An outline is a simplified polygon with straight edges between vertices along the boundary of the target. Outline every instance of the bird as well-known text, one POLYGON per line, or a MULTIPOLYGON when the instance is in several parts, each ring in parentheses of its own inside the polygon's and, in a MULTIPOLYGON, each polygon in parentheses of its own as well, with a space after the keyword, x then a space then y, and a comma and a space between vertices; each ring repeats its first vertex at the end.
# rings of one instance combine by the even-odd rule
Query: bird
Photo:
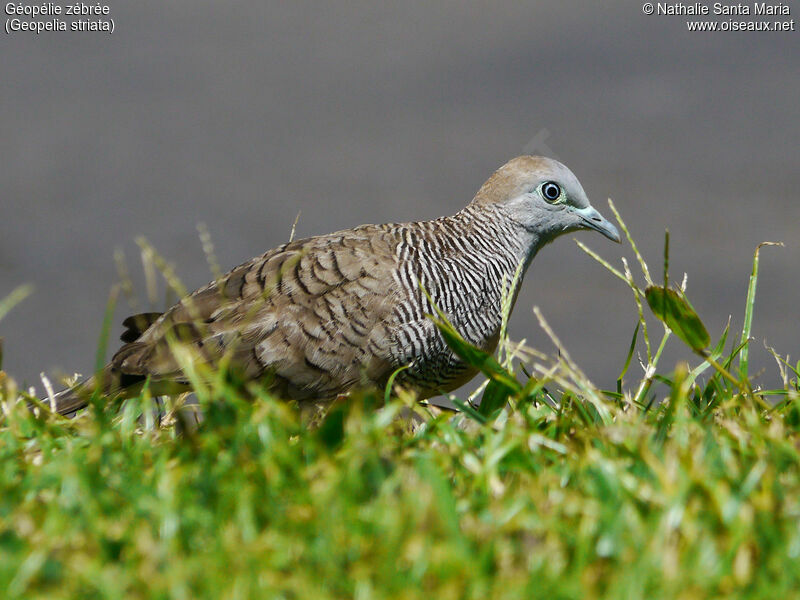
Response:
POLYGON ((97 390, 110 397, 132 397, 141 392, 145 382, 154 396, 180 393, 192 389, 175 345, 190 349, 191 361, 214 366, 224 359, 246 381, 261 381, 274 397, 300 402, 336 399, 362 386, 384 387, 397 370, 395 384, 413 390, 420 400, 454 391, 478 373, 451 350, 430 317, 438 307, 467 342, 491 354, 498 344, 504 294, 510 293, 514 304, 525 272, 540 249, 563 234, 588 229, 620 243, 618 230, 592 206, 579 180, 565 165, 551 158, 525 155, 510 159, 489 177, 466 206, 455 214, 427 221, 367 225, 285 243, 239 265, 216 280, 186 296, 162 313, 144 313, 126 318, 121 339, 124 343, 106 366, 95 375, 53 396, 56 412, 73 417, 97 390))

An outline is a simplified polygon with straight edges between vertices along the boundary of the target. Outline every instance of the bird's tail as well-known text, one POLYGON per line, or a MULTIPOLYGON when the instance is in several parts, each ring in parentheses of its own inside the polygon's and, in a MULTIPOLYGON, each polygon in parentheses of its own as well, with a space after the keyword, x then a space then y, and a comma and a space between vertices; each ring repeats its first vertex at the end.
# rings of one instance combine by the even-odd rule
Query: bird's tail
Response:
POLYGON ((91 377, 78 383, 72 387, 61 391, 55 394, 52 399, 52 408, 54 412, 62 415, 71 416, 79 410, 86 407, 96 388, 94 377, 91 377))
POLYGON ((88 406, 93 396, 98 392, 102 397, 121 399, 133 397, 141 393, 149 382, 149 389, 153 396, 168 395, 174 395, 187 392, 191 389, 188 382, 169 380, 156 380, 152 382, 145 376, 137 375, 122 374, 110 364, 98 373, 54 395, 53 411, 59 414, 71 417, 78 411, 88 406))
POLYGON ((105 395, 111 395, 119 390, 119 381, 115 382, 110 368, 107 367, 95 375, 77 383, 73 386, 57 393, 53 397, 52 411, 62 415, 71 416, 88 405, 95 392, 99 390, 105 395))

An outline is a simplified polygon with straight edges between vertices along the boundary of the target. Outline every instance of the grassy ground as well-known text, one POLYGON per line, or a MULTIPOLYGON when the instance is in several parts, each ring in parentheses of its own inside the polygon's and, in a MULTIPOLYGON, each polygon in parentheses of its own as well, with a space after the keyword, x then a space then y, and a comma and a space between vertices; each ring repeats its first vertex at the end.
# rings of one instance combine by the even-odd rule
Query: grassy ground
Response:
MULTIPOLYGON (((386 402, 382 392, 360 394, 332 407, 317 426, 309 427, 295 407, 272 400, 253 387, 247 393, 221 375, 199 385, 198 397, 206 419, 198 428, 186 427, 174 403, 159 424, 148 395, 118 405, 99 398, 82 417, 70 421, 51 415, 43 405, 30 412, 27 397, 0 371, 0 587, 8 598, 537 598, 624 598, 793 597, 800 588, 800 365, 783 364, 783 389, 751 390, 746 354, 751 318, 745 317, 745 331, 712 342, 680 290, 652 283, 642 260, 647 289, 638 289, 627 267, 616 274, 629 282, 640 311, 635 337, 643 347, 644 379, 621 375, 616 390, 597 391, 563 350, 557 360, 505 342, 496 358, 467 347, 441 319, 441 331, 463 358, 481 367, 487 380, 479 409, 461 401, 462 413, 433 416, 404 392, 386 402), (698 356, 692 365, 662 367, 658 360, 665 343, 685 343, 698 356), (667 323, 651 346, 654 314, 667 323), (414 428, 409 424, 408 411, 426 417, 425 425, 414 428), (534 378, 519 377, 520 363, 534 378)), ((757 271, 755 261, 747 311, 752 315, 757 271)), ((0 316, 11 306, 0 302, 0 316)))

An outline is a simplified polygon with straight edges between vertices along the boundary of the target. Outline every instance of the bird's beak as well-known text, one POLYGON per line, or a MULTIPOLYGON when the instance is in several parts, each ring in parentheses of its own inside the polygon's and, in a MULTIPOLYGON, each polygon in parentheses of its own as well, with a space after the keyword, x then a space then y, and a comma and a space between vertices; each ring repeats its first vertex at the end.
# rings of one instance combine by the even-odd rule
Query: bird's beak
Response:
POLYGON ((621 238, 615 226, 601 215, 597 210, 590 206, 585 208, 579 209, 574 209, 574 212, 579 215, 582 219, 586 228, 594 230, 600 233, 609 239, 620 244, 621 238))

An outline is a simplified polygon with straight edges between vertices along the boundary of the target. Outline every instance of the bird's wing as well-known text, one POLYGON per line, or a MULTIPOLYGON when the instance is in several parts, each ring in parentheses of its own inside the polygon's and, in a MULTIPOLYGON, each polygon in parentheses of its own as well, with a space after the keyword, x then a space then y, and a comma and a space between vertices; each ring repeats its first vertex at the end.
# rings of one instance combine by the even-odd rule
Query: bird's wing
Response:
POLYGON ((124 320, 122 324, 126 329, 120 336, 121 341, 126 342, 132 342, 136 340, 154 323, 160 318, 163 313, 155 312, 148 312, 129 316, 124 320))
POLYGON ((196 361, 211 362, 227 355, 248 379, 270 374, 282 395, 299 398, 337 395, 362 379, 372 383, 382 383, 391 369, 389 355, 391 315, 397 300, 395 241, 390 230, 383 226, 363 226, 355 229, 289 243, 239 266, 220 279, 184 298, 152 323, 148 328, 118 351, 110 365, 121 373, 161 380, 182 379, 181 368, 171 345, 177 341, 192 349, 196 361))

